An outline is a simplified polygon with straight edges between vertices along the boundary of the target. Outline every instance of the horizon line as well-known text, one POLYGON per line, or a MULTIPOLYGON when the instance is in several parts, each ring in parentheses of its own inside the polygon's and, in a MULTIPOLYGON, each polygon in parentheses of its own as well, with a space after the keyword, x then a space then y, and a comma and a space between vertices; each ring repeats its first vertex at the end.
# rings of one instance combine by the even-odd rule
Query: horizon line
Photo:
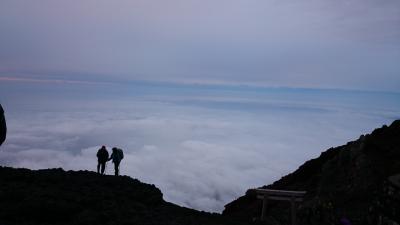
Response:
POLYGON ((166 85, 175 85, 178 87, 192 86, 193 87, 216 88, 220 87, 223 88, 230 88, 235 89, 239 88, 252 89, 277 89, 300 90, 323 91, 337 91, 350 92, 371 93, 400 94, 400 91, 390 90, 369 89, 355 88, 327 87, 303 86, 276 85, 272 85, 249 82, 235 82, 217 81, 179 80, 150 80, 143 79, 123 80, 109 81, 111 80, 97 81, 90 79, 83 80, 71 79, 50 79, 26 77, 0 76, 0 81, 10 82, 31 83, 56 84, 69 84, 92 85, 125 85, 134 84, 132 85, 142 84, 151 86, 166 85))

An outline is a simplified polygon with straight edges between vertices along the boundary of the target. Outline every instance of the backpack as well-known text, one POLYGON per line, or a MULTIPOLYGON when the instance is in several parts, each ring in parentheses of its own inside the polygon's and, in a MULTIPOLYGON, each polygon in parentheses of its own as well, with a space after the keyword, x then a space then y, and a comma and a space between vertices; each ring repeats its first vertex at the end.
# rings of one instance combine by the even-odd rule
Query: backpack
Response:
POLYGON ((118 154, 121 161, 124 157, 124 154, 122 149, 117 149, 118 154))

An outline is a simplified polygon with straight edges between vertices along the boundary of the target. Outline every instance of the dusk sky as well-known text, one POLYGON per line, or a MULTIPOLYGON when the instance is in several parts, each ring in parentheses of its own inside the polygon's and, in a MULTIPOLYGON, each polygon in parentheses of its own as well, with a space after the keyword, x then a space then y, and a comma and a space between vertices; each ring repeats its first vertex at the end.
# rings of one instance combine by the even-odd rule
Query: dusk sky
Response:
MULTIPOLYGON (((248 188, 269 184, 330 147, 341 145, 400 117, 400 0, 201 0, 139 0, 133 1, 79 0, 0 0, 0 102, 4 107, 9 130, 8 138, 0 150, 0 165, 37 169, 55 167, 77 170, 95 170, 96 162, 95 154, 100 145, 121 147, 127 154, 121 165, 121 173, 156 185, 161 189, 166 200, 195 209, 220 212, 225 204, 244 194, 248 188)), ((108 164, 107 174, 112 174, 112 165, 108 164)))
POLYGON ((397 91, 400 85, 400 46, 400 2, 396 0, 342 0, 278 1, 212 0, 194 1, 190 0, 122 1, 91 0, 79 1, 61 1, 45 0, 35 1, 3 0, 0 4, 0 45, 1 75, 5 77, 43 79, 88 80, 118 82, 137 80, 222 84, 248 84, 268 86, 303 87, 397 91))

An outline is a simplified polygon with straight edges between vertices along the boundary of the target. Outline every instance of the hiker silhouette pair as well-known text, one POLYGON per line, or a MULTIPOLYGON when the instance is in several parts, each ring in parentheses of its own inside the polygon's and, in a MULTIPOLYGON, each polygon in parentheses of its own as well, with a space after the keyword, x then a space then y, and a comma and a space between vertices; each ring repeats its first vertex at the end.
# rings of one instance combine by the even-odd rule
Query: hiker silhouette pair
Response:
POLYGON ((98 162, 97 169, 97 173, 101 173, 102 175, 104 174, 107 161, 113 160, 112 161, 114 164, 115 176, 118 176, 119 174, 119 167, 120 163, 124 156, 122 149, 116 148, 117 147, 112 148, 112 153, 110 157, 109 158, 109 154, 105 146, 103 146, 98 150, 97 154, 98 162))

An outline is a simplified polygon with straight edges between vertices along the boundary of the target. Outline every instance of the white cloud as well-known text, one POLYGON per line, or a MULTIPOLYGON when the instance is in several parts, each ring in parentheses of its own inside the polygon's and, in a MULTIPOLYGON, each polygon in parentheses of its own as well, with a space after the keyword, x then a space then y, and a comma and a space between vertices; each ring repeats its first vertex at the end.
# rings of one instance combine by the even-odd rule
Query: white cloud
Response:
MULTIPOLYGON (((305 101, 299 101, 295 104, 277 100, 263 103, 262 97, 254 103, 239 98, 236 102, 233 98, 225 102, 218 97, 217 103, 192 104, 165 102, 125 101, 85 103, 86 109, 77 101, 75 105, 68 105, 64 102, 59 102, 37 111, 10 113, 6 114, 9 128, 8 138, 0 153, 0 163, 4 165, 36 169, 54 167, 61 167, 67 170, 95 170, 97 161, 95 155, 98 148, 102 145, 122 147, 126 156, 121 165, 122 174, 138 178, 143 181, 156 184, 163 192, 166 200, 190 207, 208 211, 221 211, 224 205, 244 193, 246 189, 270 183, 301 165, 305 160, 318 156, 321 151, 333 146, 340 145, 357 137, 384 123, 390 122, 389 118, 398 115, 399 109, 386 110, 382 108, 374 111, 371 107, 363 110, 340 106, 332 104, 314 102, 312 107, 305 101), (62 105, 66 109, 58 110, 57 104, 62 105), (325 110, 314 110, 319 107, 325 110)), ((109 162, 106 174, 113 174, 113 165, 109 162)))

